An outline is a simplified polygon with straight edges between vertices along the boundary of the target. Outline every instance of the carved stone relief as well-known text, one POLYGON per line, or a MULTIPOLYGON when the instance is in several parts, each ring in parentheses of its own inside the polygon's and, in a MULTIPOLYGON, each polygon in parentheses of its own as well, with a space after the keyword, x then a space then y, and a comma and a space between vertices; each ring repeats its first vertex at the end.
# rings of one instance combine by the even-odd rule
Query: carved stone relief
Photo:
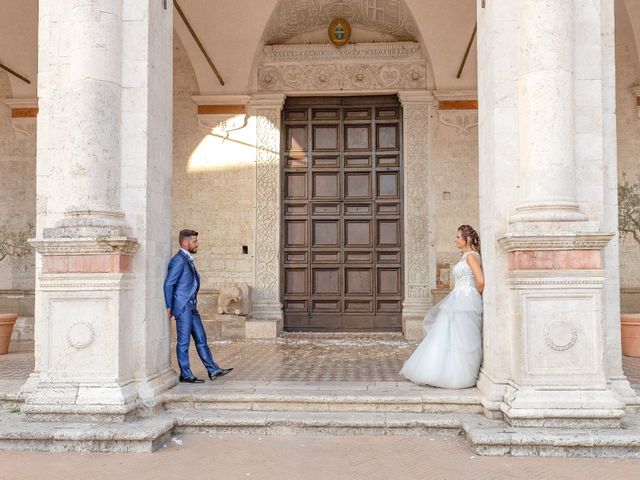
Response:
POLYGON ((341 64, 313 65, 297 65, 267 64, 258 68, 258 90, 265 92, 342 90, 349 90, 356 91, 381 89, 386 90, 393 89, 398 90, 426 88, 426 67, 423 61, 407 63, 341 64))
POLYGON ((278 259, 280 210, 279 205, 279 158, 280 154, 279 127, 279 110, 273 109, 259 109, 256 113, 257 121, 256 195, 257 201, 256 232, 256 303, 279 301, 279 263, 278 259))
POLYGON ((455 128, 458 135, 465 137, 469 134, 472 128, 477 127, 478 123, 478 119, 477 110, 438 110, 438 121, 444 125, 455 128))
POLYGON ((425 140, 429 118, 429 103, 413 103, 403 102, 405 137, 404 155, 406 187, 405 213, 405 232, 407 284, 408 298, 429 298, 429 270, 428 187, 429 180, 428 171, 428 148, 425 140))
POLYGON ((417 26, 403 0, 280 0, 271 17, 265 31, 265 43, 270 44, 281 43, 294 36, 328 26, 331 20, 338 17, 345 18, 353 25, 369 31, 378 31, 393 35, 399 40, 415 40, 417 36, 417 26))

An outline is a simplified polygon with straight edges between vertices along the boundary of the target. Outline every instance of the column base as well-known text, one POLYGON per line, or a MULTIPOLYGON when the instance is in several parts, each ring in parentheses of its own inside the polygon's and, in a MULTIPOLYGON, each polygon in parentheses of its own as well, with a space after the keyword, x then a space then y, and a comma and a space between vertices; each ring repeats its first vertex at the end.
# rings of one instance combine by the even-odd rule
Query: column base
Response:
POLYGON ((580 212, 577 204, 573 202, 567 202, 555 201, 553 202, 539 202, 527 204, 523 204, 517 207, 515 214, 510 217, 509 222, 511 223, 548 222, 585 222, 589 219, 584 213, 580 212))
POLYGON ((528 387, 518 387, 510 386, 505 397, 505 401, 500 404, 500 409, 504 415, 505 421, 515 427, 541 427, 586 429, 599 428, 621 428, 621 420, 624 415, 623 405, 610 390, 564 390, 558 389, 550 390, 528 387))
POLYGON ((283 330, 283 320, 275 318, 269 319, 259 319, 253 318, 245 322, 245 339, 276 339, 283 330))
POLYGON ((625 404, 625 410, 638 411, 640 408, 640 398, 630 384, 627 378, 623 374, 619 377, 610 377, 608 380, 608 386, 617 398, 625 404))
POLYGON ((64 217, 56 223, 55 227, 43 229, 43 237, 48 239, 53 238, 88 238, 111 237, 130 237, 132 234, 131 227, 126 224, 124 215, 120 212, 96 210, 86 211, 79 211, 74 211, 66 212, 64 217))
POLYGON ((485 416, 494 419, 499 419, 504 418, 500 408, 501 404, 504 400, 507 387, 507 382, 501 383, 495 380, 481 368, 477 383, 477 387, 480 391, 482 395, 481 402, 485 416))
POLYGON ((423 324, 425 315, 433 303, 429 298, 413 298, 404 301, 402 307, 402 330, 406 340, 420 340, 424 337, 423 324))
POLYGON ((26 400, 21 410, 25 415, 25 420, 33 422, 72 422, 95 423, 120 423, 137 416, 139 404, 135 387, 132 383, 124 385, 116 383, 86 383, 40 382, 26 400))

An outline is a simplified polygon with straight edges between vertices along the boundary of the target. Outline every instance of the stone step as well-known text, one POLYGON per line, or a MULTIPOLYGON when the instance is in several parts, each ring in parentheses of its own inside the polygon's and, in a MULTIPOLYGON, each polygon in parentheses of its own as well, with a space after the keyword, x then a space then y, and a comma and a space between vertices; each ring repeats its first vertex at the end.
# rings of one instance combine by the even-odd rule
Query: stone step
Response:
POLYGON ((220 435, 227 434, 280 435, 294 434, 317 435, 420 435, 442 434, 457 435, 462 431, 462 418, 451 414, 402 413, 383 412, 320 412, 244 411, 226 410, 210 411, 176 410, 171 412, 175 417, 175 433, 195 433, 220 435))
POLYGON ((623 427, 619 429, 593 429, 587 430, 551 428, 540 429, 536 428, 511 428, 502 421, 492 420, 480 415, 466 416, 463 422, 463 429, 467 439, 478 455, 495 456, 530 456, 563 457, 618 458, 626 459, 633 458, 640 459, 640 414, 627 414, 623 420, 623 427))
POLYGON ((15 413, 0 413, 0 450, 13 451, 80 452, 135 452, 140 453, 153 452, 169 441, 175 422, 173 415, 163 414, 130 422, 107 424, 36 422, 26 421, 23 415, 15 413))
POLYGON ((339 382, 266 382, 262 384, 238 382, 218 383, 220 384, 190 385, 181 384, 165 393, 163 397, 164 406, 168 410, 221 410, 307 412, 388 412, 443 413, 448 412, 471 413, 482 412, 478 389, 454 390, 409 386, 404 384, 396 386, 339 382))

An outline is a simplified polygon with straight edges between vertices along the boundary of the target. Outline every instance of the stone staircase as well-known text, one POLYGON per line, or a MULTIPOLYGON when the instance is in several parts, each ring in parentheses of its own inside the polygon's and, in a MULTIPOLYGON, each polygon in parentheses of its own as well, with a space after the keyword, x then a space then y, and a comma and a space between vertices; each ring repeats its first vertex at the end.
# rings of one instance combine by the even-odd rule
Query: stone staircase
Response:
POLYGON ((479 393, 476 389, 461 391, 450 391, 401 387, 397 385, 366 385, 343 382, 308 383, 300 382, 272 382, 242 386, 228 382, 221 388, 211 383, 200 388, 181 385, 164 394, 165 410, 176 418, 175 432, 221 434, 235 433, 276 434, 321 434, 342 435, 367 434, 374 435, 407 434, 411 435, 458 434, 462 431, 462 417, 466 415, 481 412, 479 393))

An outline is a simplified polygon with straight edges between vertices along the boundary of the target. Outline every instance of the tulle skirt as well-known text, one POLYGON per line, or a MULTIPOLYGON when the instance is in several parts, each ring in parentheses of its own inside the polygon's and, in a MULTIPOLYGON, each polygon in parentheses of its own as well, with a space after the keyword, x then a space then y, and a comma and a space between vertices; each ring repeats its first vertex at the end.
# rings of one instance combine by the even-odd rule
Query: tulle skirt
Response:
POLYGON ((482 359, 482 297, 474 287, 455 287, 449 295, 430 310, 425 317, 425 330, 426 336, 403 366, 400 373, 414 383, 453 389, 475 386, 482 359))

